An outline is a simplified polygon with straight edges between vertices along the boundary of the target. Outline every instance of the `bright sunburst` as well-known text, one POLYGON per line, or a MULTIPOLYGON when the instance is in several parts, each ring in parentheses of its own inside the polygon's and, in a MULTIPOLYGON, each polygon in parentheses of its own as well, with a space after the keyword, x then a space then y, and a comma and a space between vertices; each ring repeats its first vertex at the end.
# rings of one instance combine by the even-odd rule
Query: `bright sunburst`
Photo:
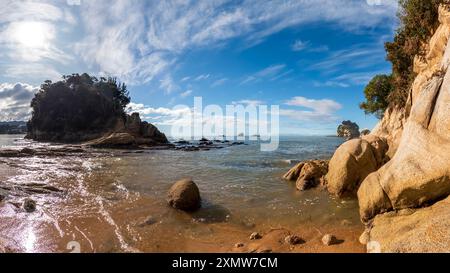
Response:
POLYGON ((15 25, 13 33, 14 38, 15 42, 19 43, 25 47, 34 48, 42 48, 47 46, 52 36, 51 30, 49 28, 45 23, 37 22, 20 22, 15 25))

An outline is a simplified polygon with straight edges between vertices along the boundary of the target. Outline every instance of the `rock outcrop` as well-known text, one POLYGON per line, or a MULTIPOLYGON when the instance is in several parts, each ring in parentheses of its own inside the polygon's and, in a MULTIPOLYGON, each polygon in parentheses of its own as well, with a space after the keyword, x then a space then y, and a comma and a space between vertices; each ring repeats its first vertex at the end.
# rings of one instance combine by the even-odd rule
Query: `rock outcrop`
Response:
POLYGON ((450 173, 450 72, 448 68, 450 64, 450 8, 442 6, 439 9, 439 20, 441 24, 426 47, 425 57, 415 59, 414 70, 418 74, 412 86, 406 109, 390 109, 372 134, 387 137, 390 147, 388 154, 392 159, 377 171, 370 174, 363 182, 358 192, 361 218, 368 226, 367 234, 371 241, 379 242, 382 252, 450 252, 449 215, 450 173))
POLYGON ((338 126, 337 132, 337 136, 345 138, 348 140, 352 139, 357 138, 360 136, 359 127, 356 123, 352 122, 349 120, 345 121, 343 121, 341 125, 338 126))
POLYGON ((368 234, 367 242, 374 242, 381 248, 371 250, 375 251, 393 253, 425 253, 446 252, 450 252, 450 196, 448 198, 435 204, 430 207, 419 209, 408 209, 395 212, 394 211, 376 216, 372 222, 370 231, 368 234))
POLYGON ((170 189, 167 196, 167 201, 170 206, 177 209, 185 211, 194 211, 201 207, 201 199, 199 190, 196 184, 192 180, 188 179, 184 179, 175 183, 170 189))
POLYGON ((119 118, 111 132, 107 133, 96 139, 84 143, 89 146, 101 148, 113 148, 130 147, 149 146, 165 144, 169 143, 165 135, 158 130, 155 126, 146 122, 142 122, 138 113, 132 113, 134 114, 128 115, 124 118, 119 118))
POLYGON ((321 184, 324 185, 324 176, 328 170, 328 162, 323 160, 313 160, 309 161, 305 161, 299 163, 286 173, 283 177, 283 179, 296 182, 296 188, 301 191, 316 187, 321 184))
POLYGON ((358 189, 362 181, 371 173, 377 170, 385 161, 385 154, 387 150, 387 144, 384 139, 374 136, 369 135, 359 139, 353 139, 342 144, 336 151, 329 163, 329 169, 326 178, 328 191, 332 194, 337 196, 354 195, 358 189))
POLYGON ((418 99, 412 108, 410 116, 405 126, 398 150, 392 159, 377 172, 368 177, 359 196, 361 215, 364 220, 370 219, 380 212, 374 209, 375 206, 382 211, 392 208, 397 210, 401 209, 421 206, 429 202, 437 200, 450 194, 450 114, 448 110, 450 103, 450 74, 448 73, 443 84, 441 76, 432 78, 422 91, 418 99), (371 194, 369 188, 381 187, 385 194, 380 196, 381 200, 371 200, 366 197, 371 194), (382 203, 391 205, 384 208, 378 208, 382 203))
POLYGON ((135 147, 137 146, 136 139, 134 136, 128 133, 112 133, 110 134, 105 136, 86 143, 86 145, 93 147, 100 148, 107 148, 128 147, 135 147))

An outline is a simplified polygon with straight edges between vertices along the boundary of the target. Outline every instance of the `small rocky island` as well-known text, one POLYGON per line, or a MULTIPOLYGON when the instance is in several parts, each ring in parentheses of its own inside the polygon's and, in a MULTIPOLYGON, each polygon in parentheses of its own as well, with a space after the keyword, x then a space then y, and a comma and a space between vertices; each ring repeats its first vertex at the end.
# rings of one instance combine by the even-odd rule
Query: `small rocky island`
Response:
POLYGON ((167 137, 153 125, 141 120, 137 112, 130 115, 125 112, 125 108, 129 104, 130 100, 126 85, 120 83, 114 78, 98 78, 85 74, 74 74, 67 76, 63 76, 63 80, 57 82, 45 81, 40 90, 31 101, 32 116, 27 125, 28 131, 26 138, 41 141, 68 143, 84 143, 96 147, 130 147, 163 145, 168 144, 167 137))
POLYGON ((344 138, 348 140, 356 138, 358 138, 361 134, 359 130, 359 126, 356 123, 349 120, 345 121, 343 121, 342 124, 338 126, 337 131, 337 136, 340 137, 344 138))

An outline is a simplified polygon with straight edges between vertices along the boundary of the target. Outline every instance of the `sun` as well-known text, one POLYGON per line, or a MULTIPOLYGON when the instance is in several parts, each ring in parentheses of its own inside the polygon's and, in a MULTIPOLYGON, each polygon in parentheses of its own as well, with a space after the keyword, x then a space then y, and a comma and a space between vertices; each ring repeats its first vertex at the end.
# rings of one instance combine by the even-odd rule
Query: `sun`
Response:
POLYGON ((25 47, 32 48, 42 48, 47 46, 52 36, 52 34, 49 28, 46 23, 38 22, 20 22, 15 25, 13 33, 14 39, 15 41, 25 47))

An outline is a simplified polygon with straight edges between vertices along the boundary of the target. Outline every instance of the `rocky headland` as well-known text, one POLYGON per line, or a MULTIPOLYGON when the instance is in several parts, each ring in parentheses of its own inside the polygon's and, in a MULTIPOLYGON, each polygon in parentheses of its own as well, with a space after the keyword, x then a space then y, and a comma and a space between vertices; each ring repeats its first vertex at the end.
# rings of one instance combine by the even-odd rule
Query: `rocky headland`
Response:
MULTIPOLYGON (((404 107, 390 106, 377 126, 370 134, 345 142, 336 150, 327 167, 328 173, 315 176, 316 171, 308 171, 309 175, 303 174, 309 169, 302 168, 310 162, 300 163, 284 176, 290 181, 297 177, 308 177, 313 185, 318 179, 330 193, 339 197, 348 196, 358 196, 361 220, 367 228, 360 238, 361 243, 366 244, 369 252, 450 252, 450 214, 449 210, 450 180, 450 69, 450 8, 442 4, 439 8, 439 26, 430 40, 424 47, 426 55, 414 58, 414 70, 416 76, 409 91, 408 99, 404 107)), ((338 131, 343 131, 342 125, 338 131)))

